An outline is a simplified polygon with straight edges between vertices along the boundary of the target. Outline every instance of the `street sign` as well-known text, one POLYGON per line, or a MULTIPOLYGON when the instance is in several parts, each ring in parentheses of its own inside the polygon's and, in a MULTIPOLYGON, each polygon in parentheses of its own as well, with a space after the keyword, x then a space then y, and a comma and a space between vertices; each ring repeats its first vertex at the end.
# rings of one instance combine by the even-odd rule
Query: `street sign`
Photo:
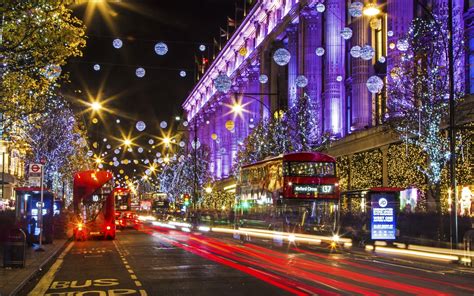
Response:
POLYGON ((29 167, 29 173, 37 174, 41 174, 42 166, 42 164, 31 164, 29 167))

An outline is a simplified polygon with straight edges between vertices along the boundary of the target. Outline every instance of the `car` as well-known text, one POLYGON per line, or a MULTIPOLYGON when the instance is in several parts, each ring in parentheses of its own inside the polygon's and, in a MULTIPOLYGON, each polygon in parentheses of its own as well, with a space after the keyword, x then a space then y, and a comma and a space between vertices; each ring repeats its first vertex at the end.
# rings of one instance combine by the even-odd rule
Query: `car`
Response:
POLYGON ((130 228, 137 228, 140 223, 138 216, 136 213, 128 211, 123 211, 125 212, 117 212, 116 223, 117 228, 121 229, 130 228))

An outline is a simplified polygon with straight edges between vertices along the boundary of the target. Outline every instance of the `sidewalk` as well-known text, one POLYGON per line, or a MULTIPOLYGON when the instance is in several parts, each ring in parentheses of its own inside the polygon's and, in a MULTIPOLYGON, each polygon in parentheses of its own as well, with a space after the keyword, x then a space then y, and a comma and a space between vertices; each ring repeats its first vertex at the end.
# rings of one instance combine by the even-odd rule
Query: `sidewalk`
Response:
POLYGON ((57 239, 51 244, 43 245, 45 252, 35 252, 35 248, 28 248, 26 252, 26 264, 25 268, 19 268, 7 269, 3 268, 3 251, 0 255, 0 296, 4 296, 13 295, 17 292, 19 287, 21 287, 31 279, 36 273, 42 267, 53 257, 60 251, 67 241, 66 239, 57 239))

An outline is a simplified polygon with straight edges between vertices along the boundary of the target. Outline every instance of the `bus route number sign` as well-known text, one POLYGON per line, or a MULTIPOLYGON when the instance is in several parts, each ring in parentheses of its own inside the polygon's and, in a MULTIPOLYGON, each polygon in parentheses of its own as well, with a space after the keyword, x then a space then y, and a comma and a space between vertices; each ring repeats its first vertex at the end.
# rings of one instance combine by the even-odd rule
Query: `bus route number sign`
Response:
POLYGON ((371 238, 374 240, 392 240, 396 239, 395 201, 395 195, 392 193, 373 193, 371 196, 371 206, 372 210, 371 215, 371 238))
POLYGON ((293 187, 293 191, 297 194, 324 194, 333 193, 334 189, 335 188, 331 185, 326 185, 306 184, 294 184, 293 187))

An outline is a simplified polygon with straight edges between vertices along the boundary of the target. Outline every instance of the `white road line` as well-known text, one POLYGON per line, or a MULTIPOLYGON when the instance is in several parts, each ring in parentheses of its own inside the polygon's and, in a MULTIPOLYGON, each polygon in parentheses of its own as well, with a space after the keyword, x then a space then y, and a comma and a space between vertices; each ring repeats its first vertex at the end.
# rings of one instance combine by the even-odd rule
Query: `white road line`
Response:
POLYGON ((39 282, 35 287, 28 295, 28 296, 32 296, 43 295, 46 293, 54 279, 57 272, 61 266, 64 260, 65 255, 70 251, 74 244, 74 242, 71 242, 67 247, 58 257, 54 264, 51 267, 47 273, 43 276, 39 282))

